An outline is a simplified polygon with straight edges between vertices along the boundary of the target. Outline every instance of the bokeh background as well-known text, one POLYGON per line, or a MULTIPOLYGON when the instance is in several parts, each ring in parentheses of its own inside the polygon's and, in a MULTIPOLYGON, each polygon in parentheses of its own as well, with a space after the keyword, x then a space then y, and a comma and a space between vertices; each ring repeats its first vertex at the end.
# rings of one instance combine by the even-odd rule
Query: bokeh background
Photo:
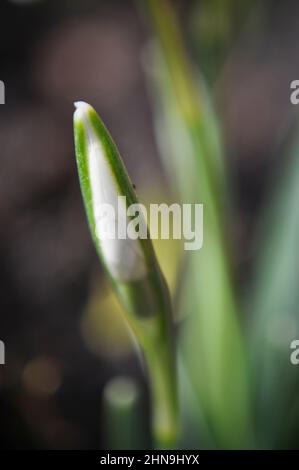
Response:
MULTIPOLYGON (((145 379, 115 299, 105 281, 89 235, 79 187, 74 155, 72 123, 73 102, 80 99, 89 102, 98 110, 117 143, 142 201, 166 201, 171 195, 160 159, 154 131, 155 126, 151 92, 146 71, 146 52, 152 33, 144 14, 134 1, 74 0, 0 0, 0 78, 6 84, 6 104, 0 107, 0 338, 6 345, 6 366, 0 366, 0 448, 5 449, 93 449, 105 447, 103 401, 103 390, 109 381, 120 374, 132 377, 141 387, 144 435, 147 435, 148 394, 145 379)), ((297 109, 290 102, 290 81, 299 78, 299 4, 295 0, 242 2, 230 27, 226 27, 224 10, 209 11, 206 1, 175 1, 189 56, 199 64, 207 82, 215 91, 217 108, 221 121, 227 164, 231 173, 231 191, 233 195, 233 260, 241 290, 246 290, 252 275, 252 263, 255 253, 252 237, 257 225, 261 204, 271 185, 273 172, 279 173, 283 163, 282 150, 296 127, 297 109)), ((159 260, 171 286, 177 281, 179 253, 174 243, 157 245, 159 260)))

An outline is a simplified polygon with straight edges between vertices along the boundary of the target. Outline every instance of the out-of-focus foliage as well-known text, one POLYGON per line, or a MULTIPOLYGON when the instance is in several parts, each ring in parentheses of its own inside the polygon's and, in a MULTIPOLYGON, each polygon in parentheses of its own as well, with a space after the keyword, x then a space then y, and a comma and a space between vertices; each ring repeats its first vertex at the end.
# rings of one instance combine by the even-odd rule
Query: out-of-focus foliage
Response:
MULTIPOLYGON (((258 2, 260 8, 264 4, 255 0, 196 0, 191 10, 189 28, 188 28, 193 49, 201 70, 209 82, 214 83, 220 73, 229 52, 235 43, 237 38, 241 33, 251 12, 255 7, 258 2)), ((259 18, 260 14, 255 17, 259 18)))
POLYGON ((253 297, 248 302, 250 309, 252 340, 251 344, 257 392, 256 407, 259 435, 261 442, 269 448, 291 445, 295 440, 299 411, 298 405, 299 377, 297 369, 290 361, 291 350, 290 346, 292 341, 299 338, 299 319, 298 315, 299 295, 299 266, 298 257, 299 235, 299 150, 298 132, 289 157, 282 163, 283 169, 275 178, 275 183, 268 198, 268 203, 261 214, 259 236, 256 242, 258 246, 257 265, 255 271, 253 297))
POLYGON ((228 215, 227 210, 224 174, 222 157, 219 150, 216 120, 213 116, 212 108, 205 94, 199 95, 189 64, 184 52, 174 14, 168 1, 158 6, 153 0, 148 3, 158 39, 158 51, 154 57, 153 74, 156 79, 155 85, 158 96, 156 102, 164 105, 157 110, 159 114, 157 127, 160 140, 168 141, 171 145, 164 144, 164 159, 168 160, 172 182, 180 188, 180 196, 183 202, 199 202, 204 204, 204 247, 188 256, 180 307, 187 316, 181 339, 181 344, 186 366, 197 395, 203 415, 206 421, 215 445, 222 447, 242 447, 252 445, 248 388, 248 371, 243 339, 240 331, 238 315, 227 254, 226 227, 228 215))

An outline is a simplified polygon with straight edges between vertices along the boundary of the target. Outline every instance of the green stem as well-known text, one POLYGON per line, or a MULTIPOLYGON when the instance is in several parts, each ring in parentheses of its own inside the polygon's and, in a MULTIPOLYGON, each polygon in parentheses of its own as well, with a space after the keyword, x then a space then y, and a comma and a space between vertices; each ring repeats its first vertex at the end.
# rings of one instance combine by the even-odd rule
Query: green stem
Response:
POLYGON ((177 380, 174 354, 170 354, 170 346, 160 341, 152 345, 145 346, 144 350, 146 363, 148 370, 152 408, 152 429, 156 447, 160 449, 171 449, 175 448, 178 435, 178 417, 177 394, 177 380))
POLYGON ((157 263, 151 274, 145 283, 149 282, 149 286, 137 290, 133 302, 129 290, 122 290, 122 299, 126 299, 124 303, 129 311, 135 313, 128 316, 127 320, 137 339, 144 357, 148 375, 151 403, 151 428, 156 448, 175 448, 179 426, 178 415, 176 355, 174 323, 168 287, 157 263), (146 289, 156 292, 156 303, 148 310, 147 315, 141 316, 141 310, 145 311, 146 289))
POLYGON ((119 376, 111 380, 106 386, 104 390, 103 401, 103 420, 104 424, 103 431, 103 435, 107 449, 114 450, 136 450, 144 448, 147 444, 146 439, 145 427, 142 423, 142 413, 140 395, 140 390, 137 384, 129 377, 123 377, 119 376))

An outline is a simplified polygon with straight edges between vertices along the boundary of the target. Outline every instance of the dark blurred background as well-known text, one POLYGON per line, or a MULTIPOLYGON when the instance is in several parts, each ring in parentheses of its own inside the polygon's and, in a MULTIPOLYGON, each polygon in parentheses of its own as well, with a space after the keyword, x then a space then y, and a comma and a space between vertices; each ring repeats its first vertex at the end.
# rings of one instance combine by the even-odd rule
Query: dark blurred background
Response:
MULTIPOLYGON (((80 100, 90 102, 99 112, 116 140, 137 188, 163 188, 165 182, 154 137, 152 109, 142 64, 143 49, 150 37, 150 30, 134 1, 72 0, 0 1, 0 78, 6 84, 6 104, 0 107, 0 261, 0 338, 6 345, 6 366, 0 366, 0 447, 4 449, 73 449, 101 448, 104 444, 101 422, 101 392, 110 378, 123 373, 137 378, 144 390, 144 408, 147 404, 144 379, 123 324, 114 315, 118 308, 101 275, 101 269, 89 236, 79 188, 74 155, 72 128, 73 101, 80 100)), ((234 177, 236 261, 241 277, 245 278, 250 266, 250 239, 260 204, 268 185, 268 176, 274 165, 280 166, 279 150, 296 123, 296 108, 289 103, 289 83, 299 77, 298 31, 299 27, 299 4, 295 0, 255 2, 235 28, 230 54, 217 64, 215 88, 222 120, 228 160, 234 177)), ((197 40, 199 24, 205 24, 208 32, 214 25, 203 18, 199 1, 176 1, 190 55, 199 65, 204 57, 197 40)))

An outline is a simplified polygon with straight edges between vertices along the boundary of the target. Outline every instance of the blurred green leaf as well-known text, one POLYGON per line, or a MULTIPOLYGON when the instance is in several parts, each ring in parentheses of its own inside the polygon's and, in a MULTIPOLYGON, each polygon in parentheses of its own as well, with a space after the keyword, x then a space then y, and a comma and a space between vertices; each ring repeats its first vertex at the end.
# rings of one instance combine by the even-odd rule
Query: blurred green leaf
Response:
POLYGON ((207 93, 202 91, 199 97, 195 80, 184 51, 174 13, 168 0, 160 3, 149 0, 148 4, 158 40, 158 52, 153 54, 152 75, 156 97, 157 132, 171 180, 175 189, 179 188, 180 195, 182 202, 195 202, 204 204, 204 247, 199 251, 188 254, 181 304, 183 315, 188 317, 183 328, 181 346, 185 363, 201 407, 202 414, 209 428, 215 446, 229 448, 247 447, 252 445, 248 379, 248 366, 245 353, 245 347, 240 328, 228 256, 227 235, 228 214, 227 207, 227 186, 222 155, 215 116, 207 93))
POLYGON ((290 346, 292 339, 299 339, 299 260, 298 256, 299 234, 299 142, 298 135, 289 157, 285 162, 283 171, 279 172, 273 186, 268 202, 261 216, 259 233, 257 239, 259 245, 257 253, 257 265, 254 274, 255 281, 252 299, 248 299, 249 315, 253 316, 251 325, 252 329, 251 343, 257 390, 257 404, 258 426, 261 434, 260 439, 268 446, 273 448, 282 445, 286 437, 291 431, 291 422, 298 418, 299 370, 290 361, 291 350, 290 346))
MULTIPOLYGON (((214 84, 217 79, 226 60, 231 51, 238 42, 238 38, 244 30, 250 13, 254 10, 259 9, 259 13, 255 18, 260 18, 260 12, 264 2, 258 2, 255 0, 198 0, 193 3, 189 17, 189 33, 195 57, 198 62, 205 77, 208 81, 214 84)), ((257 27, 256 20, 254 26, 257 27)))

